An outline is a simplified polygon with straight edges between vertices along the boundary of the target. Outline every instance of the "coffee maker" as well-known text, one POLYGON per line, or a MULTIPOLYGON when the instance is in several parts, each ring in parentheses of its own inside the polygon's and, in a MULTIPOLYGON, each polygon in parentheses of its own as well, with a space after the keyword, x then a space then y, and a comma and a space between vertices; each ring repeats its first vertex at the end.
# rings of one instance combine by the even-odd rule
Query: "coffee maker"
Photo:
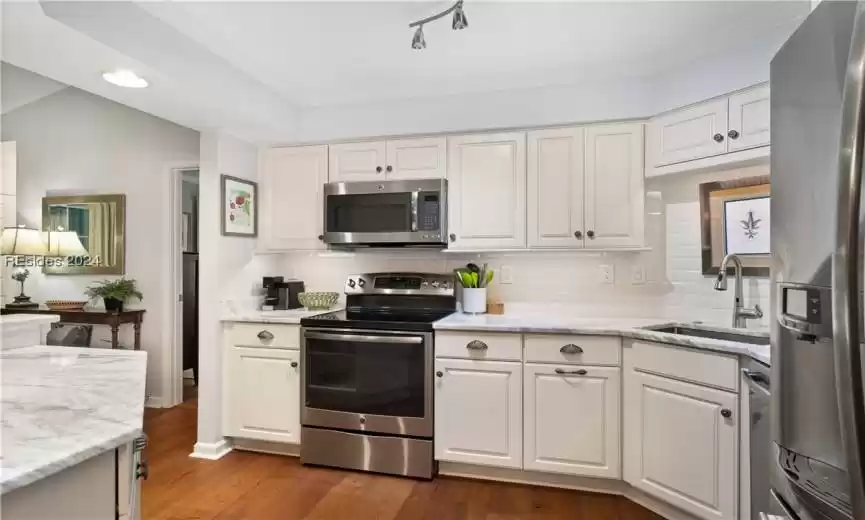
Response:
POLYGON ((265 290, 265 295, 262 310, 284 310, 301 308, 302 306, 299 301, 298 294, 304 292, 304 283, 299 280, 293 280, 285 281, 283 276, 275 276, 273 277, 263 277, 262 285, 265 290))

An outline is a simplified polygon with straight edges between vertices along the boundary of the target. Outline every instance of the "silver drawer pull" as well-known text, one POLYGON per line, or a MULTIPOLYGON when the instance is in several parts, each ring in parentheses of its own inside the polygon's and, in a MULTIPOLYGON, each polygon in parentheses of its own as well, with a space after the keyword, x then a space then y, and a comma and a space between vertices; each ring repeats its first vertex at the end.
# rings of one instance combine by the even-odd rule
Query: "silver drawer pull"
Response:
POLYGON ((567 344, 560 348, 560 352, 566 354, 579 354, 585 352, 580 346, 573 344, 567 344))
POLYGON ((556 368, 554 373, 561 375, 585 375, 587 374, 587 370, 583 369, 571 370, 566 370, 558 368, 556 368))
POLYGON ((467 349, 472 350, 488 350, 488 345, 482 341, 478 340, 474 340, 469 342, 466 346, 467 349))
POLYGON ((270 332, 266 330, 261 330, 257 335, 258 338, 265 341, 269 341, 274 339, 274 335, 270 332))

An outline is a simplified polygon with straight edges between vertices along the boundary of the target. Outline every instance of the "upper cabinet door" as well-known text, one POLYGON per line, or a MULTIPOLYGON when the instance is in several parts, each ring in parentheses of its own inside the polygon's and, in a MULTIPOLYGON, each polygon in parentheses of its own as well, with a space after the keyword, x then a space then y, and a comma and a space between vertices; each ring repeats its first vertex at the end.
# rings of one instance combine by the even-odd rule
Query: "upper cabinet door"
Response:
POLYGON ((642 246, 644 238, 644 222, 643 127, 642 122, 591 126, 586 128, 585 171, 585 243, 587 248, 642 246))
POLYGON ((526 248, 525 224, 526 206, 526 134, 522 132, 468 135, 448 137, 449 217, 449 249, 507 249, 526 248))
POLYGON ((273 250, 298 249, 318 249, 326 247, 319 237, 323 231, 323 186, 328 180, 328 146, 312 146, 276 148, 264 150, 261 156, 262 172, 262 216, 261 220, 263 248, 273 250))
POLYGON ((527 136, 528 145, 527 184, 527 231, 529 247, 553 247, 576 248, 584 247, 584 130, 580 128, 562 128, 529 132, 527 136))
POLYGON ((370 141, 365 142, 334 144, 329 146, 330 159, 329 182, 375 181, 386 179, 386 141, 370 141))
POLYGON ((728 146, 730 151, 734 151, 768 145, 770 141, 770 114, 769 85, 764 85, 732 95, 729 99, 729 115, 728 146))
POLYGON ((666 114, 653 119, 650 124, 650 136, 649 145, 652 149, 653 165, 658 166, 682 162, 722 154, 727 152, 728 99, 727 97, 702 103, 666 114))
POLYGON ((626 373, 624 408, 624 473, 627 482, 651 495, 705 520, 725 520, 738 518, 738 396, 732 393, 635 371, 626 373))
POLYGON ((387 165, 385 169, 389 180, 447 178, 447 139, 443 137, 429 138, 389 140, 386 144, 387 165))

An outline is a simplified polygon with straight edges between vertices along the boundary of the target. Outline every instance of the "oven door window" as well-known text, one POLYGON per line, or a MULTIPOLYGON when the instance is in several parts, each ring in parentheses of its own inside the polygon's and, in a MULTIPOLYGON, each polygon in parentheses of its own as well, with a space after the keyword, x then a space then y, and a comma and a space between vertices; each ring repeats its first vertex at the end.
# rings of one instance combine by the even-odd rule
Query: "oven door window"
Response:
POLYGON ((306 407, 343 412, 405 417, 424 417, 425 409, 424 384, 424 370, 425 365, 423 344, 360 342, 342 339, 306 339, 306 407))
POLYGON ((411 230, 412 210, 411 193, 379 193, 381 194, 329 195, 326 202, 327 213, 326 222, 326 231, 333 233, 370 233, 393 232, 407 232, 411 230))

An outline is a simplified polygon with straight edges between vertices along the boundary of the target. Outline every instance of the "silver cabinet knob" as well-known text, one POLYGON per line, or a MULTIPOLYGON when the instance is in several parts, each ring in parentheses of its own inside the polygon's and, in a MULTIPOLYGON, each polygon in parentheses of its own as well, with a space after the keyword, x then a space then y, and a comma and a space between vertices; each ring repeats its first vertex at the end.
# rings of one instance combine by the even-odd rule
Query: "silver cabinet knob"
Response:
POLYGON ((733 129, 730 129, 727 135, 730 139, 734 139, 734 140, 738 138, 740 134, 737 130, 733 129))
POLYGON ((720 411, 722 417, 723 417, 728 419, 732 417, 732 411, 729 409, 725 408, 720 411))
POLYGON ((453 233, 452 232, 449 236, 451 242, 455 242, 457 238, 455 234, 453 233))
POLYGON ((390 165, 389 164, 386 168, 386 172, 388 172, 389 173, 393 171, 393 167, 390 165))
POLYGON ((266 330, 261 330, 257 335, 258 338, 264 341, 269 341, 274 339, 274 335, 270 332, 266 330))
POLYGON ((478 340, 474 340, 469 342, 466 346, 467 349, 472 350, 488 350, 488 345, 482 341, 478 340))
POLYGON ((291 367, 293 368, 297 368, 299 364, 298 363, 297 361, 292 361, 290 364, 291 367))
POLYGON ((582 231, 578 231, 580 230, 574 232, 574 237, 578 239, 582 239, 582 231))
POLYGON ((577 354, 582 353, 585 351, 577 345, 573 344, 567 344, 560 348, 560 352, 566 354, 577 354))
POLYGON ((577 375, 585 375, 587 374, 587 370, 583 369, 571 370, 566 370, 558 368, 554 370, 556 374, 563 375, 570 375, 568 374, 577 375))
POLYGON ((376 168, 376 172, 379 173, 380 173, 384 170, 383 169, 381 166, 377 166, 376 168))
POLYGON ((713 135, 713 140, 718 143, 723 142, 724 138, 723 134, 717 133, 713 135))
POLYGON ((595 237, 595 232, 592 230, 588 230, 587 233, 587 237, 590 239, 594 239, 595 237))
POLYGON ((437 377, 442 378, 444 374, 443 373, 442 371, 437 371, 436 374, 437 377))

